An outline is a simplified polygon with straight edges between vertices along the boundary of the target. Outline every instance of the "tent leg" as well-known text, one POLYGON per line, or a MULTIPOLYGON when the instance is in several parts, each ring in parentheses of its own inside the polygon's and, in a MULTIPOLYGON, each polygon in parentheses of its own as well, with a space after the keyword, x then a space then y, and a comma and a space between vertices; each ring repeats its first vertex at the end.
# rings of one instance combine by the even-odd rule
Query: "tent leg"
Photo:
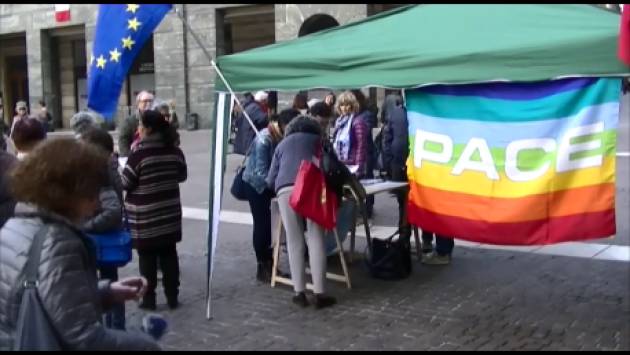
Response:
POLYGON ((225 122, 227 114, 228 126, 231 115, 232 103, 232 96, 225 93, 220 93, 216 100, 215 112, 216 112, 213 128, 214 142, 213 153, 211 156, 211 164, 209 192, 209 212, 208 247, 206 301, 206 319, 212 319, 211 295, 211 290, 214 267, 214 259, 219 232, 219 221, 221 206, 221 200, 223 189, 224 164, 226 156, 227 135, 225 122))

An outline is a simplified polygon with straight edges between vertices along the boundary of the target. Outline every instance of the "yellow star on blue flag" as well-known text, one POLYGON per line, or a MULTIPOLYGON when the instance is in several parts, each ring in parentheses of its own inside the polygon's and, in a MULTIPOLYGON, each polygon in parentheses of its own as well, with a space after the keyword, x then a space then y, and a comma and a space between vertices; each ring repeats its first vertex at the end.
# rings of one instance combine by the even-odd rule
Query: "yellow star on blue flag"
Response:
POLYGON ((107 119, 112 119, 116 111, 122 85, 133 61, 164 17, 172 9, 172 4, 101 4, 99 9, 88 75, 88 107, 101 114, 107 119))

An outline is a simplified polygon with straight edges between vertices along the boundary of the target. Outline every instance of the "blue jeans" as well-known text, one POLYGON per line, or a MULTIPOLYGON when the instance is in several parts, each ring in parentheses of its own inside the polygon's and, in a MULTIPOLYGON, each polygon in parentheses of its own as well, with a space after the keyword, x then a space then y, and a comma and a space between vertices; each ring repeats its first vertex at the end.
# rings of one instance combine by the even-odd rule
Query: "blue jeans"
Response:
MULTIPOLYGON (((125 330, 125 308, 124 303, 114 303, 111 308, 105 315, 105 323, 106 327, 114 329, 125 330)), ((100 274, 100 279, 108 279, 113 282, 118 280, 118 267, 102 267, 98 269, 100 274)))
POLYGON ((422 233, 422 240, 423 244, 432 244, 434 234, 435 236, 435 251, 439 256, 451 255, 452 251, 454 247, 454 239, 436 234, 432 232, 424 231, 422 233))

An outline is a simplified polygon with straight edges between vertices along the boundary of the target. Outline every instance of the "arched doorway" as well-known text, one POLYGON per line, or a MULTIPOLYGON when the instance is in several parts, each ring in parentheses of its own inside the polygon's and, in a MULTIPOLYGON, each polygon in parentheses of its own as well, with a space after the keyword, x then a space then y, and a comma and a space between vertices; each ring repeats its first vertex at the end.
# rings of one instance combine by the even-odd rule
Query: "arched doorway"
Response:
POLYGON ((300 37, 339 25, 339 24, 335 18, 329 15, 325 14, 317 14, 310 17, 304 21, 300 28, 298 33, 298 37, 300 37))

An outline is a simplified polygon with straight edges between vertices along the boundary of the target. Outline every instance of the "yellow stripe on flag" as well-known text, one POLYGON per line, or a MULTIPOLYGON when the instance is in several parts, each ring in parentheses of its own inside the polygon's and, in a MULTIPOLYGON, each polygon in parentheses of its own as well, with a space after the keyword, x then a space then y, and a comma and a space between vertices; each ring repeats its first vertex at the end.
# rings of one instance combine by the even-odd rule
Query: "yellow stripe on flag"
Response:
POLYGON ((571 171, 557 174, 552 167, 541 177, 532 181, 522 182, 515 182, 507 178, 505 172, 499 172, 499 180, 490 180, 484 173, 473 171, 465 171, 459 176, 451 174, 452 167, 423 161, 420 169, 415 168, 412 161, 408 159, 408 179, 424 186, 443 190, 480 196, 510 198, 520 197, 606 183, 611 183, 615 181, 615 156, 603 158, 602 166, 571 171))

